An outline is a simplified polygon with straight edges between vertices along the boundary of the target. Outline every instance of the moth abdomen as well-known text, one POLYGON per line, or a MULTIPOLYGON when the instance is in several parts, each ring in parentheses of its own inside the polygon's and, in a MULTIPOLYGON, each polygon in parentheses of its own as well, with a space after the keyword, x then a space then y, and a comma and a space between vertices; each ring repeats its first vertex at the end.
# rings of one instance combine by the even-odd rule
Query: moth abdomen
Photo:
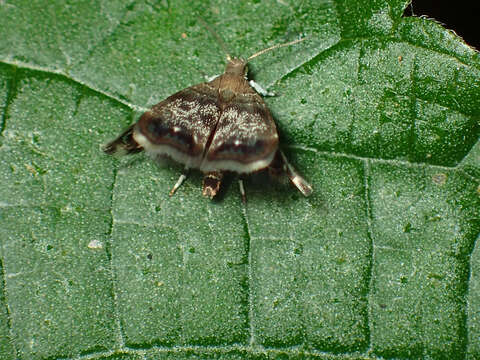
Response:
POLYGON ((225 175, 221 172, 213 171, 206 174, 205 175, 203 181, 203 190, 202 192, 203 196, 207 197, 211 199, 217 194, 220 188, 221 182, 224 176, 225 175))

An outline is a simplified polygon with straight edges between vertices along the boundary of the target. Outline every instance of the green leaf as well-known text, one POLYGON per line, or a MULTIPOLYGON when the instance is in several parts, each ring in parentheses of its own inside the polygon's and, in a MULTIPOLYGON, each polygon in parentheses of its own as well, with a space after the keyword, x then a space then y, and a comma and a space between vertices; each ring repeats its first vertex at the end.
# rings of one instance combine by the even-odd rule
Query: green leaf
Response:
POLYGON ((473 359, 480 357, 480 185, 480 55, 455 35, 430 19, 401 17, 407 0, 267 1, 32 1, 1 2, 0 7, 0 264, 0 359, 106 358, 121 359, 261 359, 265 358, 376 359, 384 358, 473 359), (167 196, 181 169, 173 165, 159 166, 141 154, 119 160, 104 155, 99 148, 137 118, 142 111, 175 92, 223 71, 226 53, 246 57, 261 49, 307 36, 307 41, 267 53, 251 61, 249 76, 277 94, 266 100, 279 127, 283 147, 289 158, 315 188, 312 197, 304 198, 291 186, 255 174, 246 183, 248 203, 243 206, 233 178, 219 200, 210 201, 201 197, 201 174, 194 172, 174 197, 167 196))

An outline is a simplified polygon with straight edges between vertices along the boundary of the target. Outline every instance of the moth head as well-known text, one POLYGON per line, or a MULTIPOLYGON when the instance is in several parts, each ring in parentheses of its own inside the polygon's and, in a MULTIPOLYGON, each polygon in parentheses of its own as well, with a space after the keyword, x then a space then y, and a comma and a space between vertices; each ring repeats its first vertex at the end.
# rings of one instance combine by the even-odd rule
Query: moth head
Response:
POLYGON ((225 73, 228 74, 242 77, 246 75, 247 69, 247 61, 239 58, 228 58, 228 64, 227 62, 225 73))

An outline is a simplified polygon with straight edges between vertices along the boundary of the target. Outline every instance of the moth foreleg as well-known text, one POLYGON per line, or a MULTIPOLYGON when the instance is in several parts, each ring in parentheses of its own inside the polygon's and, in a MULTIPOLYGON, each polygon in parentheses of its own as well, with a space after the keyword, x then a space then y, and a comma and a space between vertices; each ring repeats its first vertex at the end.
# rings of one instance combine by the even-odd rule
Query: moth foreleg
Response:
POLYGON ((263 96, 275 96, 275 93, 271 92, 270 92, 264 88, 259 84, 252 80, 250 80, 249 83, 251 87, 255 89, 256 92, 263 96))
POLYGON ((243 180, 241 179, 238 180, 239 186, 239 190, 241 195, 242 201, 245 205, 246 203, 246 195, 243 180))
POLYGON ((103 149, 104 152, 110 155, 124 155, 136 153, 142 151, 143 149, 135 140, 133 137, 133 133, 135 124, 132 124, 121 134, 115 139, 104 146, 103 149))
POLYGON ((221 172, 215 171, 210 172, 206 173, 203 179, 203 190, 202 192, 203 196, 208 197, 211 199, 217 194, 220 188, 221 182, 223 178, 224 174, 221 172))
POLYGON ((217 75, 209 76, 205 76, 205 78, 207 82, 211 82, 212 81, 218 77, 219 77, 218 73, 217 75))

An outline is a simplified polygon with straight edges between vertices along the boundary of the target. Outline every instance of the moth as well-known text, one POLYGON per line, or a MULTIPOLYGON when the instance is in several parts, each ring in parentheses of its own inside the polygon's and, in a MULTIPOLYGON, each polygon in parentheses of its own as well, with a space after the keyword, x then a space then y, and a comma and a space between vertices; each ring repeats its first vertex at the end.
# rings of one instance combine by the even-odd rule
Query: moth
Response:
MULTIPOLYGON (((204 174, 202 195, 211 199, 215 197, 219 191, 224 174, 230 172, 243 175, 265 170, 277 174, 286 174, 295 187, 305 196, 312 194, 312 187, 296 171, 279 148, 279 139, 277 129, 271 114, 262 98, 252 86, 263 93, 261 88, 247 79, 247 62, 253 58, 277 47, 292 45, 302 39, 285 44, 277 45, 254 54, 246 60, 227 56, 228 61, 224 73, 210 81, 189 87, 174 94, 163 100, 141 115, 138 121, 130 126, 115 139, 106 145, 103 150, 108 154, 131 154, 143 151, 155 157, 169 157, 185 166, 185 172, 189 169, 198 169, 204 174)), ((173 195, 187 177, 183 172, 169 194, 173 195)), ((245 202, 245 192, 241 177, 239 183, 242 198, 245 202)))

